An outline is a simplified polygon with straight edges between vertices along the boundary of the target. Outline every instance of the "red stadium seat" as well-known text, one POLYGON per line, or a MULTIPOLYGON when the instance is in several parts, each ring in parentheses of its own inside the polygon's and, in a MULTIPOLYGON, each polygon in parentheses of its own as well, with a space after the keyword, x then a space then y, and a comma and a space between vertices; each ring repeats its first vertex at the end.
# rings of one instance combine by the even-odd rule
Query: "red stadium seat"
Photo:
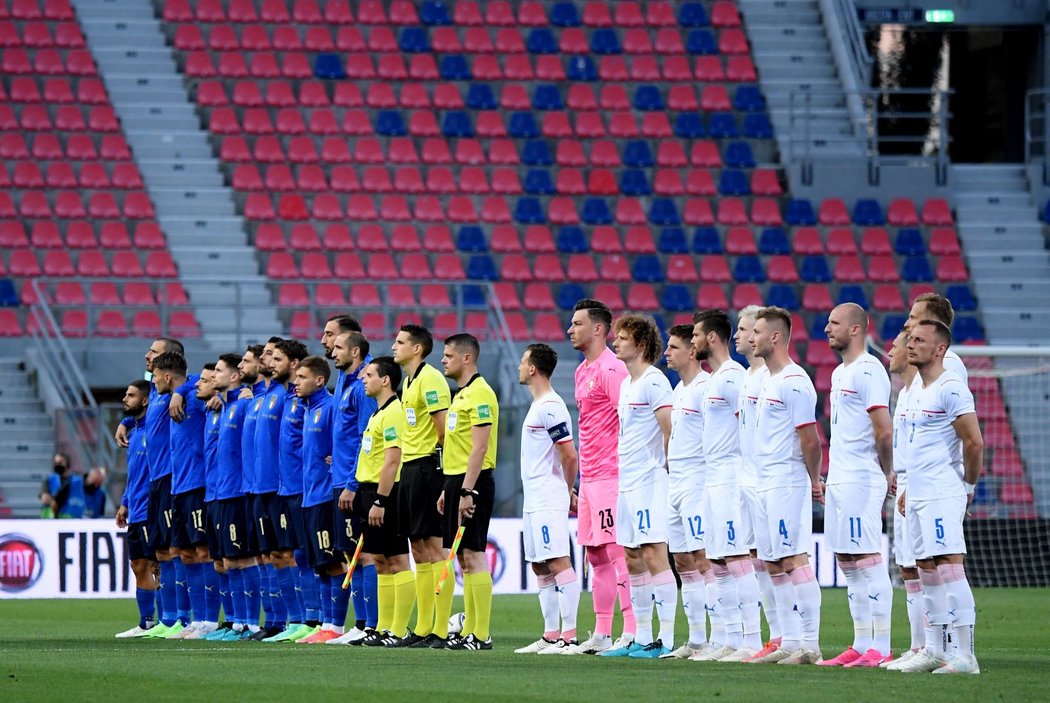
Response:
POLYGON ((874 256, 869 259, 868 276, 872 281, 882 283, 892 283, 899 282, 900 278, 899 272, 895 261, 892 256, 874 256))
POLYGON ((890 256, 893 252, 887 231, 881 227, 870 227, 864 229, 861 236, 861 252, 869 256, 890 256))
POLYGON ((802 300, 802 306, 803 310, 814 312, 829 312, 834 306, 830 291, 827 284, 811 283, 805 285, 803 289, 802 300))
POLYGON ((888 224, 895 227, 913 227, 919 225, 919 216, 914 203, 911 199, 905 198, 895 198, 890 203, 887 209, 886 218, 888 224))
POLYGON ((792 240, 792 250, 795 255, 819 255, 824 253, 824 245, 819 232, 816 228, 810 227, 799 227, 794 230, 792 240))
POLYGON ((525 309, 540 311, 552 311, 556 309, 555 302, 548 283, 544 282, 534 282, 525 286, 522 302, 525 309))
POLYGON ((836 261, 833 272, 833 276, 836 281, 842 283, 862 283, 868 280, 864 270, 863 265, 859 258, 855 256, 840 256, 836 261))
POLYGON ((852 230, 843 228, 829 230, 827 238, 827 252, 832 255, 840 256, 838 255, 855 256, 857 253, 856 241, 852 230))
POLYGON ((934 226, 945 226, 954 224, 954 220, 951 211, 950 207, 946 200, 939 198, 931 198, 923 204, 921 217, 923 224, 934 226))
POLYGON ((714 284, 704 284, 699 287, 696 304, 699 309, 728 309, 729 303, 722 286, 714 284))
POLYGON ((961 247, 955 230, 951 227, 935 227, 930 234, 929 247, 930 253, 938 256, 951 255, 957 255, 961 253, 961 247))
POLYGON ((827 198, 821 204, 819 209, 818 218, 821 225, 828 226, 847 226, 851 224, 851 219, 845 203, 841 198, 827 198))

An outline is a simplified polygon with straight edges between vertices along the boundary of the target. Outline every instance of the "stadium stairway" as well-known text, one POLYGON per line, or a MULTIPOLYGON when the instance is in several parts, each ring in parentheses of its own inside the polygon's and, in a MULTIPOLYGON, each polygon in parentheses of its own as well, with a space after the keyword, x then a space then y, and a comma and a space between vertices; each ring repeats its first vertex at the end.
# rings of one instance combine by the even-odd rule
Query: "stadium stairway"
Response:
MULTIPOLYGON (((817 136, 830 134, 845 137, 854 135, 842 82, 837 72, 818 0, 739 0, 738 4, 745 19, 745 27, 750 40, 761 87, 769 105, 771 118, 782 154, 788 153, 787 142, 789 136, 798 142, 811 134, 811 148, 820 153, 847 156, 863 156, 861 142, 836 140, 829 142, 817 136), (796 122, 793 135, 790 121, 792 93, 810 91, 811 118, 806 127, 796 122)), ((800 98, 796 97, 796 107, 801 107, 800 98)))
POLYGON ((24 362, 20 359, 0 358, 0 452, 6 459, 0 466, 0 517, 36 517, 39 513, 39 483, 49 474, 55 431, 30 381, 24 362))
POLYGON ((280 329, 280 325, 269 303, 271 299, 259 270, 254 248, 246 243, 241 216, 237 213, 231 190, 224 184, 219 166, 186 91, 151 5, 135 0, 74 0, 84 31, 132 149, 181 273, 191 278, 184 284, 193 301, 208 301, 208 307, 198 307, 196 313, 205 337, 213 345, 225 343, 231 336, 229 312, 237 296, 245 307, 245 326, 250 329, 280 329), (238 290, 220 281, 231 276, 250 280, 238 290), (216 282, 193 280, 213 276, 216 282))

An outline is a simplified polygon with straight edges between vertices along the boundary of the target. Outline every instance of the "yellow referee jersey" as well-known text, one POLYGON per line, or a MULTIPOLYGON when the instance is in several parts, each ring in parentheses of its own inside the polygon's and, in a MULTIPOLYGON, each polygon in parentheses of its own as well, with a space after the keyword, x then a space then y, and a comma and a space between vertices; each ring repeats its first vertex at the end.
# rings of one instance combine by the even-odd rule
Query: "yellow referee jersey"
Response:
POLYGON ((448 384, 443 374, 432 366, 423 362, 411 379, 406 377, 403 388, 401 406, 403 407, 405 420, 405 431, 402 443, 403 458, 405 462, 433 455, 437 451, 438 437, 431 414, 450 408, 451 396, 448 384))
MULTIPOLYGON (((356 476, 358 483, 379 483, 386 449, 402 447, 405 420, 401 402, 394 395, 384 406, 373 413, 368 422, 363 436, 357 464, 356 476)), ((395 482, 400 479, 401 465, 399 464, 395 478, 395 482)))
POLYGON ((493 390, 481 376, 476 374, 458 392, 452 402, 446 417, 446 428, 443 455, 443 470, 445 475, 460 475, 466 473, 468 461, 472 446, 471 430, 473 426, 492 425, 482 469, 494 469, 496 461, 499 409, 497 397, 493 390))

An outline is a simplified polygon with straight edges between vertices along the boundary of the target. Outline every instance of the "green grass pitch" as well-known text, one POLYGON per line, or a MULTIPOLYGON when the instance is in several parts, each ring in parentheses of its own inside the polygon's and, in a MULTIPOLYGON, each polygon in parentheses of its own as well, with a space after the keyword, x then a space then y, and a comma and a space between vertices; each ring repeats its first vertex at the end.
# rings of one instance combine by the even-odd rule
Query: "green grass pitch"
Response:
MULTIPOLYGON (((978 608, 977 651, 983 673, 976 677, 938 677, 882 671, 715 664, 680 661, 632 661, 591 657, 543 657, 513 654, 512 650, 533 640, 541 627, 535 596, 496 596, 493 611, 494 652, 471 652, 382 650, 314 645, 117 640, 112 635, 135 624, 134 600, 0 601, 0 701, 225 701, 412 701, 418 703, 454 701, 670 701, 674 700, 765 701, 982 701, 1020 702, 1050 699, 1045 685, 1050 666, 1050 589, 982 589, 975 592, 978 608)), ((825 590, 821 641, 824 654, 831 657, 849 644, 853 635, 843 590, 825 590)), ((902 592, 897 592, 893 622, 895 651, 907 644, 908 630, 902 592)), ((581 606, 580 632, 585 636, 593 621, 587 596, 581 606)), ((684 616, 678 614, 679 638, 685 634, 684 616)))

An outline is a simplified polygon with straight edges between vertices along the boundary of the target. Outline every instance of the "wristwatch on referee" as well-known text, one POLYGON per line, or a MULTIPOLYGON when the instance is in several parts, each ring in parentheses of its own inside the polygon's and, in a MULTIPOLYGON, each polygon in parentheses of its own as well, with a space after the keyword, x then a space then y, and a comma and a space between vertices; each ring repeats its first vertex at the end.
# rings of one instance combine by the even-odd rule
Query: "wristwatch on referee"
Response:
POLYGON ((465 497, 470 496, 475 502, 479 495, 477 490, 465 488, 461 488, 460 493, 460 497, 465 497))

